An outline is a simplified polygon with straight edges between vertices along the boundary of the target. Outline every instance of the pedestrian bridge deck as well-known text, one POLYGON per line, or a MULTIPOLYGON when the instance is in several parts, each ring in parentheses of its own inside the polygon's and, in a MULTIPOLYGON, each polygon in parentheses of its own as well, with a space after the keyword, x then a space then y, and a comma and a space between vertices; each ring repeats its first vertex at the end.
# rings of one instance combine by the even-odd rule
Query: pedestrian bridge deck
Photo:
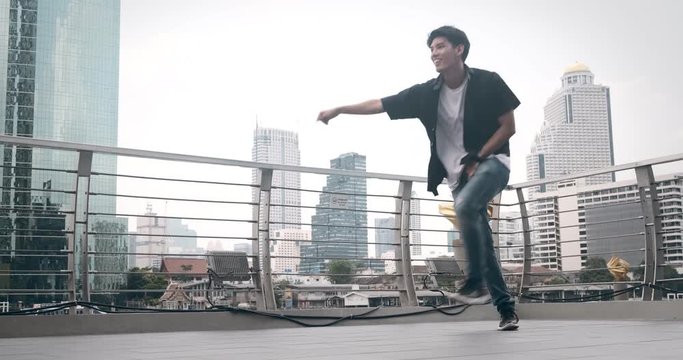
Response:
POLYGON ((152 360, 163 359, 330 359, 508 359, 602 359, 677 359, 683 354, 683 321, 561 321, 529 320, 523 322, 519 332, 497 332, 492 321, 481 321, 372 325, 236 331, 180 332, 78 336, 4 339, 0 343, 4 359, 28 360, 51 359, 85 360, 126 359, 152 360))
POLYGON ((0 338, 0 351, 3 360, 78 359, 136 359, 141 360, 164 359, 348 359, 556 359, 679 359, 683 353, 683 305, 679 302, 612 302, 589 304, 520 304, 521 327, 517 332, 496 332, 496 314, 490 306, 473 307, 459 316, 446 316, 440 313, 367 321, 349 321, 326 327, 304 327, 278 319, 242 314, 134 314, 71 316, 0 317, 2 336, 10 336, 13 328, 16 335, 35 333, 44 336, 0 338), (46 336, 46 329, 55 334, 72 334, 65 336, 46 336))

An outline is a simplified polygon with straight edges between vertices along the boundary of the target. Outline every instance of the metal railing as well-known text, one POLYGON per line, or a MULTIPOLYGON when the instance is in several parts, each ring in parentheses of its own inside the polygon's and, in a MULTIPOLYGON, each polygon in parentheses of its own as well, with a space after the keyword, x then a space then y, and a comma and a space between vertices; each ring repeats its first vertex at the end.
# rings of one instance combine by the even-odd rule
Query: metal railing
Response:
MULTIPOLYGON (((459 236, 433 205, 452 201, 447 197, 430 198, 415 189, 427 181, 421 177, 285 165, 53 141, 0 135, 5 155, 0 213, 0 297, 19 309, 30 304, 18 304, 19 299, 31 299, 34 304, 41 301, 132 301, 126 294, 137 293, 136 300, 157 306, 157 300, 184 296, 165 286, 171 279, 197 300, 243 290, 243 300, 267 310, 285 306, 287 299, 299 297, 304 306, 338 306, 340 299, 354 292, 397 294, 398 301, 386 300, 394 295, 374 295, 374 301, 411 306, 447 300, 438 293, 429 299, 424 292, 437 287, 453 288, 463 274, 440 273, 432 267, 436 258, 457 263, 456 269, 466 269, 466 260, 458 238, 445 245, 444 236, 459 236), (248 241, 249 268, 231 275, 247 275, 252 281, 221 284, 212 283, 204 269, 181 268, 148 273, 134 268, 131 263, 146 263, 159 270, 159 260, 175 258, 194 259, 206 258, 205 254, 172 250, 163 243, 172 239, 200 239, 206 243, 234 245, 248 241), (74 161, 41 168, 10 161, 17 148, 75 154, 74 161), (181 204, 182 214, 141 213, 125 210, 127 201, 181 204), (146 164, 133 166, 135 172, 97 170, 95 158, 138 159, 146 164), (327 176, 327 185, 296 188, 281 181, 287 173, 313 178, 327 176), (34 174, 50 172, 69 188, 52 188, 53 183, 31 184, 28 180, 52 178, 34 174), (283 238, 277 234, 281 230, 309 229, 313 236, 283 238), (284 216, 291 209, 311 215, 311 222, 284 216), (199 232, 194 234, 176 226, 182 220, 193 222, 199 232), (390 217, 384 225, 369 224, 369 215, 390 217), (371 257, 367 245, 390 251, 371 257), (146 276, 147 287, 140 289, 129 284, 146 276), (354 281, 344 289, 325 282, 354 281), (330 268, 350 260, 356 268, 330 268), (292 201, 291 194, 308 199, 308 204, 292 201), (135 233, 126 224, 133 217, 138 223, 135 233), (125 191, 112 191, 102 183, 116 184, 125 191), (160 174, 186 168, 182 176, 160 174), (281 261, 298 268, 282 271, 281 261), (331 185, 330 178, 351 186, 331 185), (419 254, 423 251, 434 252, 434 256, 419 254), (374 242, 367 233, 375 230, 374 242)), ((678 278, 664 275, 666 266, 683 267, 683 257, 674 256, 683 248, 680 205, 666 206, 673 211, 662 215, 653 166, 681 161, 683 154, 674 155, 564 176, 509 185, 501 197, 495 198, 491 219, 494 241, 506 268, 507 283, 522 301, 537 298, 526 294, 555 297, 609 292, 628 284, 672 284, 678 278), (625 256, 630 253, 640 254, 643 264, 631 264, 631 273, 643 272, 639 279, 614 281, 604 277, 607 265, 585 265, 595 257, 625 256), (633 185, 636 195, 620 198, 626 191, 610 191, 609 186, 586 188, 577 186, 577 180, 597 175, 635 170, 633 185), (600 209, 636 205, 638 213, 602 219, 600 209), (547 192, 538 192, 535 187, 574 181, 574 185, 547 192), (615 239, 637 240, 638 246, 611 248, 615 239), (587 204, 591 191, 606 195, 608 200, 587 204), (600 237, 598 230, 622 225, 621 233, 612 229, 600 237), (664 216, 674 217, 664 231, 662 225, 664 216), (590 272, 604 274, 591 279, 590 272), (512 208, 516 214, 503 213, 512 208)), ((662 292, 643 286, 640 295, 643 300, 661 300, 662 292)), ((673 177, 674 183, 680 187, 681 177, 673 177)))

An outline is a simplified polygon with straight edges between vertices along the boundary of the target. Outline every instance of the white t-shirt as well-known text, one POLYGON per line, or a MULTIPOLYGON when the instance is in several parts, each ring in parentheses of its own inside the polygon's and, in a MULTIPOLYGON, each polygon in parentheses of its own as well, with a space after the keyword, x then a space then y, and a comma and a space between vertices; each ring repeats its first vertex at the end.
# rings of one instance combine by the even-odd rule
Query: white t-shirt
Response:
MULTIPOLYGON (((440 91, 437 115, 436 138, 436 148, 437 154, 447 172, 447 180, 450 190, 453 191, 457 188, 460 175, 463 170, 464 166, 460 164, 461 159, 467 155, 464 144, 464 115, 465 95, 469 79, 469 75, 458 88, 452 89, 443 84, 440 91)), ((504 154, 491 155, 499 159, 509 170, 510 167, 510 160, 508 156, 504 154)))

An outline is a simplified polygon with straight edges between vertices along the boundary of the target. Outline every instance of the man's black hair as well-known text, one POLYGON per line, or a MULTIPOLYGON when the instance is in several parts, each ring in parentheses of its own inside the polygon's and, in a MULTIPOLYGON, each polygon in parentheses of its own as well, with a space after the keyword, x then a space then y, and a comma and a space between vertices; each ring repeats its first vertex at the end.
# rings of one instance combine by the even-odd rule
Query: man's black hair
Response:
POLYGON ((429 36, 427 41, 427 45, 430 46, 434 39, 438 37, 443 37, 447 39, 454 47, 461 44, 464 46, 464 50, 462 54, 462 59, 464 63, 469 53, 470 43, 466 35, 463 31, 452 26, 442 26, 432 31, 429 36))

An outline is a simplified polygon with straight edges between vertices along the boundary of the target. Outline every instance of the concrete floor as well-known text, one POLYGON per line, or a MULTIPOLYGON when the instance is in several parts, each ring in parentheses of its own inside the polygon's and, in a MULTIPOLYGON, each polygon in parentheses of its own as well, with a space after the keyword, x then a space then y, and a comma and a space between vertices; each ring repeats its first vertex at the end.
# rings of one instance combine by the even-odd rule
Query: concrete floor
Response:
POLYGON ((683 354, 683 321, 653 321, 527 320, 521 322, 519 332, 496 332, 497 321, 476 321, 319 327, 315 328, 289 328, 236 331, 170 332, 161 333, 32 337, 0 339, 0 356, 3 360, 80 359, 96 360, 123 359, 155 360, 160 359, 356 359, 523 359, 527 360, 542 359, 677 359, 683 354))

